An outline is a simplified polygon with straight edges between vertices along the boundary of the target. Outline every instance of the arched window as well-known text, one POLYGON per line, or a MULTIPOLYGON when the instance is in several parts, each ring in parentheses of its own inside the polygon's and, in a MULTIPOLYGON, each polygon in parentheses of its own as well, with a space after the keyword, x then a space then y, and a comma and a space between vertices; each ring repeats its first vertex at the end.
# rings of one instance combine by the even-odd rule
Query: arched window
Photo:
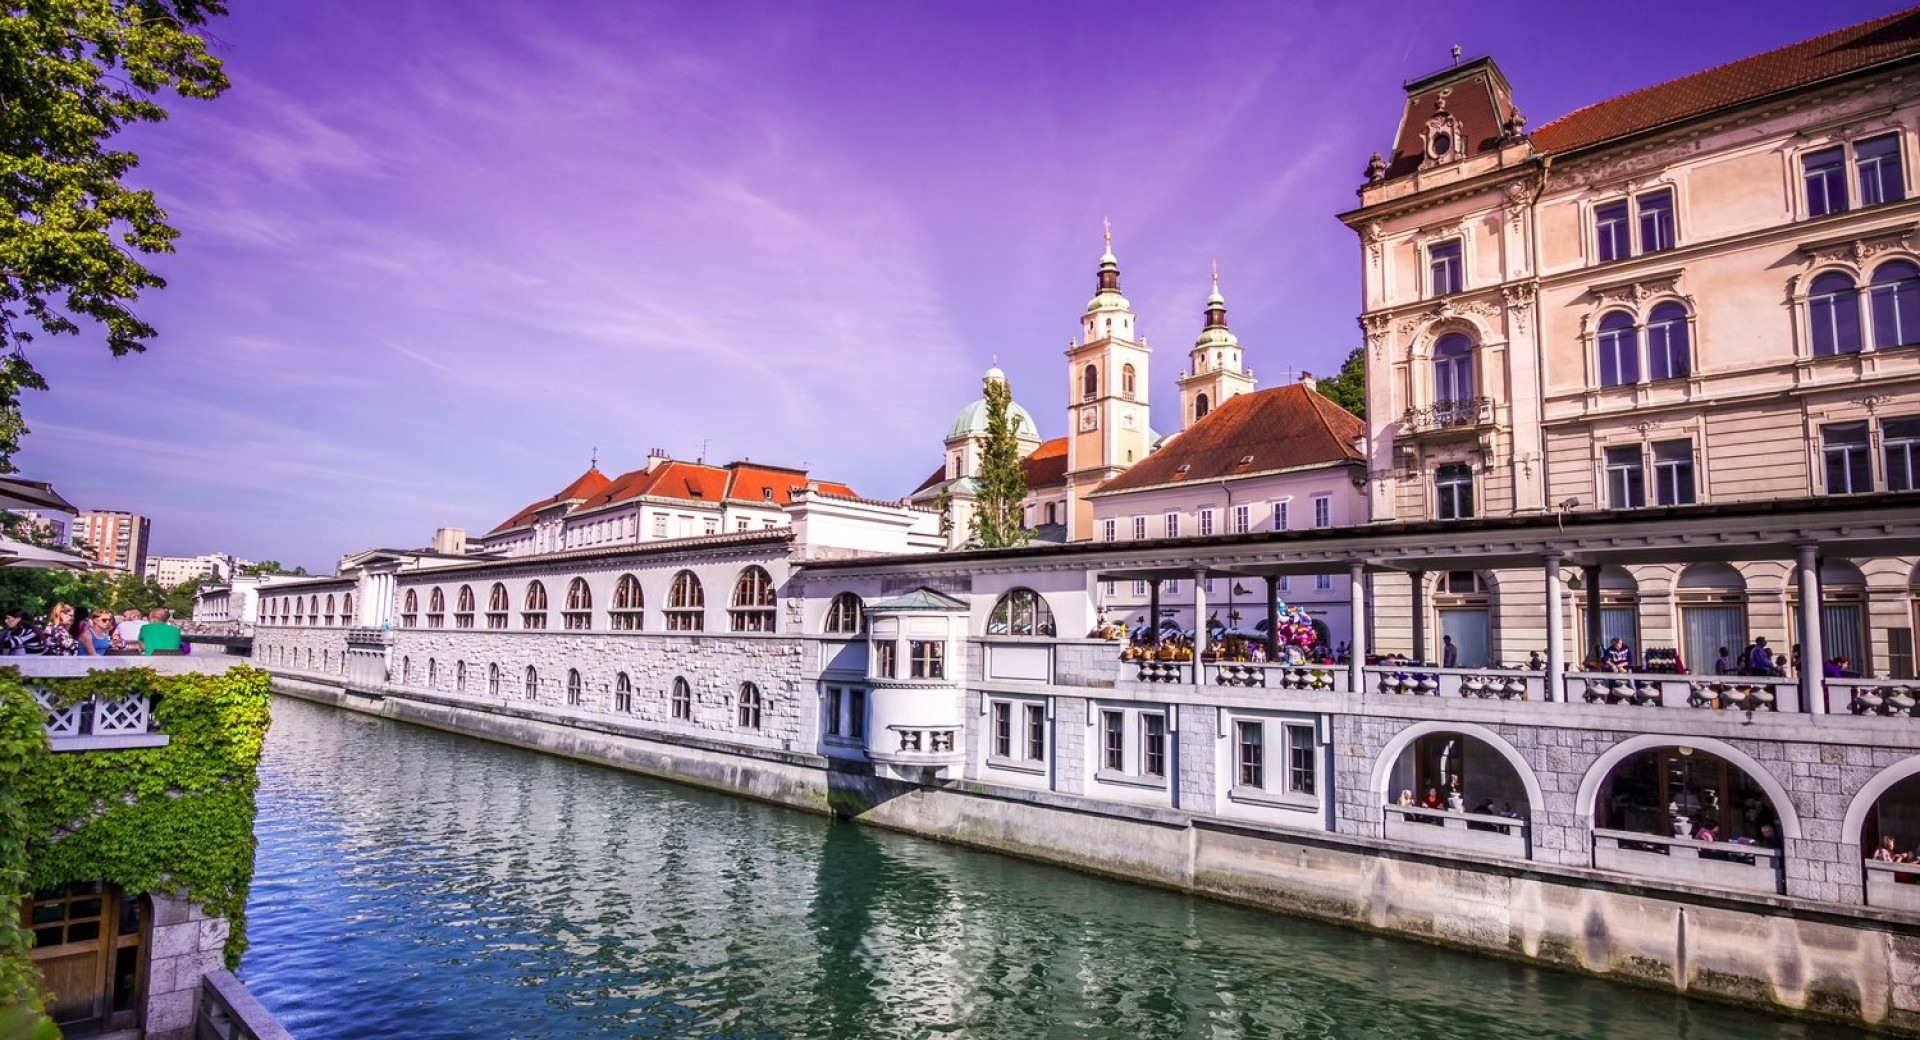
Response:
POLYGON ((529 582, 526 590, 522 615, 523 629, 543 629, 547 627, 547 617, 548 601, 546 591, 542 582, 536 580, 529 582))
POLYGON ((616 587, 610 617, 613 630, 634 631, 642 630, 644 599, 640 583, 633 574, 621 575, 616 587))
POLYGON ((416 590, 408 589, 403 598, 402 617, 401 615, 402 626, 408 628, 417 627, 419 604, 416 590))
POLYGON ((1208 395, 1203 392, 1197 395, 1194 407, 1194 417, 1195 421, 1202 419, 1210 412, 1210 404, 1208 395))
POLYGON ((1458 333, 1450 333, 1441 337, 1435 344, 1433 369, 1434 375, 1433 401, 1436 408, 1457 407, 1475 397, 1472 367, 1472 345, 1466 336, 1458 333))
POLYGON ((1056 634, 1052 612, 1044 599, 1030 588, 1016 588, 1001 596, 995 605, 988 621, 987 634, 995 635, 1052 637, 1056 634))
POLYGON ((823 629, 824 634, 859 635, 863 629, 864 604, 859 596, 850 592, 844 592, 835 596, 830 604, 823 629))
POLYGON ((704 592, 699 580, 691 571, 683 570, 676 574, 671 583, 666 611, 667 627, 668 631, 701 631, 704 626, 704 592))
POLYGON ((326 608, 325 623, 330 626, 335 623, 336 613, 336 598, 333 594, 329 594, 326 600, 326 608))
POLYGON ((473 591, 470 585, 462 584, 456 593, 455 627, 462 629, 472 629, 474 620, 475 602, 473 591))
POLYGON ((731 610, 731 630, 738 632, 773 632, 775 627, 776 592, 771 577, 764 569, 757 566, 747 566, 740 574, 733 591, 731 610))
POLYGON ((1874 346, 1877 350, 1920 343, 1920 268, 1906 261, 1890 261, 1877 268, 1872 277, 1869 290, 1869 307, 1871 314, 1874 346))
POLYGON ((565 628, 571 630, 586 630, 591 628, 592 610, 592 596, 589 586, 583 577, 574 577, 569 584, 563 620, 565 628))
POLYGON ((762 695, 757 686, 750 682, 742 684, 739 691, 737 709, 738 728, 750 730, 760 730, 762 720, 762 695))
POLYGON ((444 627, 445 598, 442 588, 434 587, 429 593, 426 623, 429 628, 439 628, 444 627))
POLYGON ((1449 463, 1437 467, 1435 474, 1436 506, 1436 518, 1444 520, 1471 518, 1474 514, 1473 507, 1473 481, 1471 469, 1466 463, 1449 463))
POLYGON ((1096 365, 1089 363, 1084 367, 1082 375, 1082 392, 1083 400, 1093 400, 1098 394, 1098 371, 1096 365))
POLYGON ((1808 309, 1813 353, 1816 357, 1858 352, 1861 348, 1860 321, 1857 291, 1851 278, 1839 272, 1829 272, 1813 280, 1808 293, 1808 309))
POLYGON ((1132 399, 1136 392, 1136 376, 1134 367, 1130 364, 1125 364, 1122 370, 1122 393, 1128 399, 1132 399))
POLYGON ((502 671, 498 663, 489 664, 488 681, 488 691, 491 696, 498 697, 503 696, 502 671))
POLYGON ((625 672, 617 673, 614 695, 614 710, 619 713, 630 713, 632 709, 632 682, 630 676, 625 672))
POLYGON ((524 690, 526 699, 535 701, 538 697, 539 679, 537 670, 534 666, 530 666, 526 669, 524 690))
POLYGON ((1688 377, 1691 372, 1687 315, 1684 307, 1674 302, 1663 302, 1652 309, 1646 324, 1646 332, 1649 379, 1654 381, 1688 377))
POLYGON ((305 616, 304 599, 300 597, 294 597, 295 620, 297 624, 305 624, 305 616))
POLYGON ((437 688, 437 661, 430 657, 427 662, 426 683, 429 689, 437 688))
POLYGON ((583 699, 583 679, 578 670, 570 668, 567 673, 566 688, 567 702, 569 706, 580 706, 583 699))
POLYGON ((465 693, 467 689, 467 663, 463 660, 456 663, 455 680, 455 692, 465 693))
POLYGON ((692 705, 692 695, 690 685, 684 677, 676 677, 673 683, 670 703, 672 716, 675 720, 689 721, 693 718, 692 705))
POLYGON ((1601 387, 1613 387, 1633 384, 1639 382, 1638 341, 1633 315, 1623 311, 1614 311, 1603 315, 1599 324, 1596 344, 1601 387))
POLYGON ((354 605, 353 596, 350 594, 343 595, 341 611, 342 619, 342 624, 349 625, 353 624, 354 605))
POLYGON ((507 629, 509 605, 508 593, 503 583, 496 582, 491 588, 489 596, 488 629, 507 629))
POLYGON ((320 602, 317 594, 309 597, 309 606, 308 615, 313 619, 314 623, 318 624, 320 617, 320 602))

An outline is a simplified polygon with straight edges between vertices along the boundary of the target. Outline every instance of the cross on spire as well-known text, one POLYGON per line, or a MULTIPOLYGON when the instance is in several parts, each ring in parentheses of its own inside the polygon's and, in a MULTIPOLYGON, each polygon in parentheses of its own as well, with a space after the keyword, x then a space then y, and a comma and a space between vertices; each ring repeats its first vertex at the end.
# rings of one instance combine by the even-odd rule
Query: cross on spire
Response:
POLYGON ((1212 282, 1216 289, 1219 280, 1217 259, 1212 260, 1212 282))
POLYGON ((1111 241, 1111 223, 1109 218, 1103 216, 1103 236, 1105 245, 1110 249, 1111 241))
POLYGON ((590 464, 590 468, 597 468, 597 445, 591 449, 590 464))

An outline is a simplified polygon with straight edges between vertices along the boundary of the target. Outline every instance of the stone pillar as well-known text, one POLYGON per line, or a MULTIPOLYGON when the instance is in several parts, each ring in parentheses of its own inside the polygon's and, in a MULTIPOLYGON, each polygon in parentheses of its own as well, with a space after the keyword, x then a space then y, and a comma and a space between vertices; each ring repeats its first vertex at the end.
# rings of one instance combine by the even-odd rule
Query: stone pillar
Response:
POLYGON ((1825 713, 1827 709, 1824 682, 1824 657, 1822 637, 1818 547, 1810 542, 1796 545, 1799 586, 1799 633, 1800 637, 1799 682, 1802 710, 1812 713, 1825 713))
POLYGON ((1364 667, 1367 647, 1366 626, 1365 564, 1357 561, 1349 565, 1351 630, 1348 674, 1350 691, 1357 695, 1363 693, 1364 667))
POLYGON ((1583 666, 1589 657, 1598 653, 1602 646, 1603 637, 1601 587, 1600 583, 1601 567, 1597 565, 1582 566, 1582 575, 1586 593, 1585 644, 1580 653, 1583 666))
POLYGON ((1545 598, 1547 635, 1546 648, 1545 699, 1550 702, 1560 699, 1560 690, 1564 669, 1563 629, 1561 592, 1561 561, 1559 555, 1549 555, 1544 562, 1546 583, 1545 598))
POLYGON ((1197 569, 1193 572, 1194 602, 1194 662, 1193 681, 1198 682, 1202 681, 1201 666, 1201 657, 1206 645, 1208 635, 1206 611, 1207 605, 1205 582, 1206 573, 1205 569, 1197 569))
POLYGON ((1426 610, 1424 580, 1426 572, 1417 570, 1410 572, 1412 595, 1412 656, 1415 662, 1426 662, 1426 645, 1425 632, 1426 610))
POLYGON ((1279 657, 1277 589, 1278 579, 1277 575, 1269 575, 1265 578, 1266 598, 1264 613, 1267 625, 1265 641, 1266 656, 1268 661, 1276 661, 1279 657))

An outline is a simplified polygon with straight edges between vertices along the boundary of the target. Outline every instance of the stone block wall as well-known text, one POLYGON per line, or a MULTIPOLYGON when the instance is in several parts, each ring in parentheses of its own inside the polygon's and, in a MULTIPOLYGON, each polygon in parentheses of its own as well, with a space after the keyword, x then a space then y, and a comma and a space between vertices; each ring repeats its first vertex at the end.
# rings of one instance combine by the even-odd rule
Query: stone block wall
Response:
POLYGON ((207 917, 199 906, 188 900, 153 894, 148 976, 144 1019, 146 1040, 190 1040, 194 1035, 194 1012, 203 976, 224 969, 223 951, 230 929, 226 919, 207 917))

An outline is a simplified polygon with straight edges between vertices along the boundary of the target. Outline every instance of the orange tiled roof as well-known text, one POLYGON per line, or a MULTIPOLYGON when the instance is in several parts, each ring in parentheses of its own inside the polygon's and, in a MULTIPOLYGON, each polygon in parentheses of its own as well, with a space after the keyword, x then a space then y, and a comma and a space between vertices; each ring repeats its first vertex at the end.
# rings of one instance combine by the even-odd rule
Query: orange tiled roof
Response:
MULTIPOLYGON (((769 501, 782 506, 790 504, 792 489, 809 487, 808 473, 802 470, 740 462, 729 464, 730 481, 726 493, 727 498, 752 503, 769 501)), ((813 484, 818 490, 831 494, 852 498, 860 497, 845 484, 821 481, 813 484)))
POLYGON ((1259 472, 1363 460, 1353 442, 1365 434, 1364 422, 1302 383, 1233 396, 1194 426, 1171 440, 1166 446, 1097 489, 1100 494, 1178 483, 1204 481, 1259 472))
POLYGON ((1539 128, 1530 138, 1540 153, 1564 152, 1673 123, 1783 91, 1920 55, 1920 8, 1913 8, 1735 61, 1582 108, 1539 128))
POLYGON ((494 528, 489 534, 495 533, 530 523, 540 511, 568 501, 589 499, 603 491, 611 482, 596 466, 590 468, 569 484, 557 494, 530 504, 494 528))
POLYGON ((1068 440, 1064 437, 1043 442, 1037 449, 1021 461, 1026 485, 1029 490, 1065 485, 1068 459, 1068 440))
MULTIPOLYGON (((792 488, 808 486, 807 474, 802 470, 737 462, 724 467, 668 460, 651 469, 636 469, 611 480, 594 468, 556 495, 532 504, 492 530, 492 534, 531 523, 540 511, 565 502, 577 502, 574 509, 594 509, 644 496, 718 504, 729 498, 750 502, 767 502, 763 488, 772 488, 774 504, 790 505, 792 488)), ((844 483, 822 481, 814 484, 819 491, 850 498, 860 497, 844 483)))

